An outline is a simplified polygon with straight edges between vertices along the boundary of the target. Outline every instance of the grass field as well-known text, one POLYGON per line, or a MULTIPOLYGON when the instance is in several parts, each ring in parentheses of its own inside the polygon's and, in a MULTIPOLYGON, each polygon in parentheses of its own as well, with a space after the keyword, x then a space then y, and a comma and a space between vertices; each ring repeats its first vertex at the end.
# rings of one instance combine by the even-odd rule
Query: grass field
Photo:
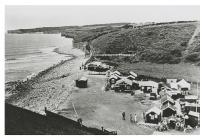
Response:
POLYGON ((171 78, 184 79, 191 82, 200 82, 200 67, 185 63, 175 64, 158 64, 146 62, 141 62, 139 63, 133 63, 135 64, 129 63, 120 63, 118 67, 116 68, 120 71, 125 72, 133 71, 141 75, 145 75, 158 78, 163 78, 163 76, 166 78, 171 78), (164 68, 164 73, 163 71, 164 68))

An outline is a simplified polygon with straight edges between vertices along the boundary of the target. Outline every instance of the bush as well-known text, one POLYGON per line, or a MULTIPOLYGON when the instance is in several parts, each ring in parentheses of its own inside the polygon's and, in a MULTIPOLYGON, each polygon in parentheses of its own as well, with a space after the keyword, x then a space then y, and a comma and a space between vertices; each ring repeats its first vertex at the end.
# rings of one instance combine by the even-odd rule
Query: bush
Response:
POLYGON ((188 62, 199 62, 200 60, 200 53, 199 52, 195 52, 195 53, 190 54, 185 57, 185 61, 188 62))
POLYGON ((181 57, 182 55, 181 50, 179 49, 175 49, 171 51, 171 55, 178 57, 181 57))

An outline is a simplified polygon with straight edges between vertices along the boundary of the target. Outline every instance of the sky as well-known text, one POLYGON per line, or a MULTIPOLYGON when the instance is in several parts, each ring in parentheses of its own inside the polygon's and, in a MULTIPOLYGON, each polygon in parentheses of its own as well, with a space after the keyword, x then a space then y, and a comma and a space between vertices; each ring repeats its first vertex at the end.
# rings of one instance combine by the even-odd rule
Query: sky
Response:
POLYGON ((51 26, 59 26, 82 25, 95 24, 106 23, 129 22, 135 23, 144 22, 164 22, 168 21, 191 20, 200 20, 200 6, 5 6, 5 26, 6 30, 25 28, 29 28, 51 26))

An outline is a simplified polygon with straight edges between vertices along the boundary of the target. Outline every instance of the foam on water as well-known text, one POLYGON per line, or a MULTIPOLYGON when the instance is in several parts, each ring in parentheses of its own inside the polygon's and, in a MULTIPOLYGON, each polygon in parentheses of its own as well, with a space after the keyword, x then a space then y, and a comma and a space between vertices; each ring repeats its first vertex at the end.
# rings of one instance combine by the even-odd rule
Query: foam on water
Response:
POLYGON ((5 56, 6 58, 5 69, 5 73, 6 77, 5 78, 6 82, 10 81, 21 80, 28 78, 32 75, 32 76, 49 67, 63 60, 69 59, 72 57, 71 56, 59 54, 53 51, 56 48, 64 47, 68 47, 72 48, 72 40, 67 38, 63 38, 59 35, 49 35, 37 34, 21 35, 13 34, 11 35, 6 35, 6 42, 5 46, 6 52, 5 56))

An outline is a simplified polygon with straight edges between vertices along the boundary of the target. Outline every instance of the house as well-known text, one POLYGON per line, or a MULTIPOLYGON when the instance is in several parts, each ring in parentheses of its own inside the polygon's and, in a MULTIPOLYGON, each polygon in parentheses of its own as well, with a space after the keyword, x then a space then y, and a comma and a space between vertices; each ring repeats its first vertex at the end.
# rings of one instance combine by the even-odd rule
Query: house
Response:
POLYGON ((88 79, 85 77, 81 77, 81 78, 76 80, 76 87, 82 88, 86 88, 87 86, 88 79))
POLYGON ((91 71, 104 72, 108 70, 109 70, 110 66, 107 65, 101 62, 95 61, 93 62, 92 62, 88 64, 87 63, 87 67, 86 65, 87 69, 91 71))
POLYGON ((162 108, 162 117, 168 117, 172 116, 176 114, 176 109, 173 105, 168 102, 169 103, 167 103, 163 105, 162 104, 161 110, 162 108))
POLYGON ((109 82, 111 85, 116 83, 117 80, 121 79, 120 76, 116 75, 114 75, 114 74, 109 77, 109 82))
POLYGON ((178 82, 177 81, 178 87, 178 89, 181 89, 182 91, 186 91, 191 89, 191 84, 186 81, 183 79, 181 80, 178 82))
POLYGON ((166 79, 166 83, 168 84, 173 83, 177 83, 177 79, 166 79))
POLYGON ((185 125, 191 125, 189 126, 194 127, 198 126, 198 125, 200 121, 200 113, 196 112, 190 111, 188 115, 188 117, 189 118, 185 119, 185 125))
POLYGON ((175 103, 175 101, 168 95, 164 95, 161 99, 161 103, 162 105, 166 105, 168 103, 172 105, 176 104, 175 103))
POLYGON ((159 84, 157 82, 151 81, 138 81, 139 85, 141 88, 141 89, 144 93, 148 93, 155 92, 157 93, 158 88, 159 84))
POLYGON ((114 86, 114 90, 117 91, 128 91, 128 92, 132 91, 132 81, 124 77, 123 78, 117 81, 116 82, 114 86))
POLYGON ((158 124, 161 120, 161 115, 162 111, 158 108, 156 107, 152 107, 152 108, 147 111, 146 111, 144 115, 145 115, 145 122, 147 123, 151 123, 158 124))

